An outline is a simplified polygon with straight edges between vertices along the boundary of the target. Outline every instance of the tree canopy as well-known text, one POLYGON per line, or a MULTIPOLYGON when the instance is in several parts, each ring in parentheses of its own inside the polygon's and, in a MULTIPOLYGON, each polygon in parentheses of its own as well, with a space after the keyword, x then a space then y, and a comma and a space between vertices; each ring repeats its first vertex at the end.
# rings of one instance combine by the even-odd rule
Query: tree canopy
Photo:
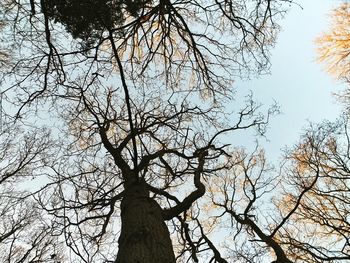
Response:
POLYGON ((266 110, 250 96, 234 100, 233 80, 268 71, 270 49, 274 44, 279 28, 278 22, 292 2, 288 0, 158 1, 65 1, 7 0, 1 2, 3 50, 7 57, 1 72, 3 102, 6 108, 3 113, 4 123, 16 131, 2 137, 4 178, 14 178, 1 194, 1 198, 15 204, 10 208, 4 203, 0 203, 4 225, 0 227, 0 251, 4 251, 3 262, 115 262, 119 263, 178 262, 346 262, 350 257, 348 238, 347 140, 341 148, 337 142, 338 130, 348 122, 342 122, 334 129, 310 128, 299 144, 287 151, 281 169, 275 169, 266 159, 264 151, 259 146, 252 152, 230 144, 230 139, 245 130, 254 129, 258 136, 264 134, 271 116, 278 112, 276 104, 266 110), (235 104, 235 112, 226 112, 225 103, 235 104), (19 128, 29 132, 28 136, 10 137, 20 133, 19 128), (25 190, 11 193, 11 187, 25 190))
POLYGON ((317 39, 318 51, 318 60, 326 65, 326 70, 337 78, 350 80, 350 67, 349 69, 350 60, 350 3, 345 2, 333 10, 330 16, 332 22, 329 31, 325 33, 317 39))

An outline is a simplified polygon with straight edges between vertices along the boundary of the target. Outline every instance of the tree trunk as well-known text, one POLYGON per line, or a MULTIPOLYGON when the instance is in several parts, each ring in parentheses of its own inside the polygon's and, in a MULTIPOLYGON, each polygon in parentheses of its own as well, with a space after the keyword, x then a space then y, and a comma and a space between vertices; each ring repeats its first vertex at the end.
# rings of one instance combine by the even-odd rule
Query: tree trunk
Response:
POLYGON ((175 263, 175 258, 169 232, 162 216, 162 210, 158 203, 149 197, 148 192, 145 188, 144 184, 140 183, 128 187, 121 203, 121 221, 122 225, 121 229, 121 233, 118 241, 119 247, 116 263, 175 263))

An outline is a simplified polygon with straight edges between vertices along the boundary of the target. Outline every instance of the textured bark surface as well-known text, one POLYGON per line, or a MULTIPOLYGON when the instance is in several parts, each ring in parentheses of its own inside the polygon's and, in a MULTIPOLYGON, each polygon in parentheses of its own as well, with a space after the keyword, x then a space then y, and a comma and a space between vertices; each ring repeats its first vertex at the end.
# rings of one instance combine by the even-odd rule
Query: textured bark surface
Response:
POLYGON ((175 258, 170 238, 169 232, 162 216, 161 209, 157 202, 152 199, 148 196, 148 193, 142 185, 133 185, 126 192, 121 203, 121 219, 122 223, 121 234, 118 241, 119 247, 116 263, 175 263, 175 258))

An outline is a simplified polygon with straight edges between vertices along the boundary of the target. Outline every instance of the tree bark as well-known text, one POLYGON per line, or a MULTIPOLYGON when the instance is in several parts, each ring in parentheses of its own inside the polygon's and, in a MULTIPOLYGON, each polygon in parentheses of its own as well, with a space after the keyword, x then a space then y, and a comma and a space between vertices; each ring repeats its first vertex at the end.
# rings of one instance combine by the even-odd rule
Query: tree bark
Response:
POLYGON ((122 225, 121 229, 121 233, 118 241, 119 247, 116 263, 175 263, 175 258, 169 232, 162 216, 162 210, 158 203, 150 197, 144 183, 137 183, 126 188, 124 197, 121 202, 121 221, 122 225))

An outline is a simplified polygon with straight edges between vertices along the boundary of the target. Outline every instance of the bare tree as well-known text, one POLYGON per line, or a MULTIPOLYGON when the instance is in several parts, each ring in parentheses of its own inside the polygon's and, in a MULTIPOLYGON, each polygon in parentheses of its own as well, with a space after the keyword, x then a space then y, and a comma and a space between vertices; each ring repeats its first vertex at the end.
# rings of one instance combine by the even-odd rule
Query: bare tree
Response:
MULTIPOLYGON (((2 12, 7 21, 12 21, 4 31, 8 33, 7 42, 12 51, 13 66, 3 74, 6 100, 17 106, 15 118, 30 121, 35 117, 53 116, 64 125, 55 131, 62 135, 59 156, 46 171, 49 182, 33 194, 38 204, 50 217, 53 236, 62 236, 73 254, 66 260, 88 262, 172 262, 191 259, 195 262, 210 256, 210 262, 228 262, 228 255, 222 252, 212 239, 201 212, 201 201, 207 192, 209 179, 239 164, 231 164, 228 145, 220 142, 225 134, 254 127, 262 135, 270 116, 277 109, 272 109, 264 116, 259 111, 259 106, 249 98, 236 115, 225 113, 224 105, 232 96, 232 82, 236 76, 242 77, 250 71, 263 72, 268 66, 268 48, 273 45, 278 27, 274 19, 284 13, 283 4, 289 4, 289 0, 271 1, 133 1, 128 4, 115 1, 21 1, 7 0, 2 3, 2 12)), ((262 232, 249 213, 256 198, 246 193, 246 213, 235 215, 234 209, 225 210, 237 223, 253 230, 274 252, 279 262, 290 262, 286 252, 274 237, 289 216, 271 232, 262 232)), ((246 175, 242 189, 250 188, 254 191, 261 191, 256 180, 246 175)), ((253 254, 242 250, 238 259, 260 258, 262 251, 257 247, 253 254)), ((224 203, 215 204, 223 208, 231 201, 225 199, 224 203)), ((243 249, 244 244, 238 241, 237 245, 243 249)))
POLYGON ((232 160, 232 168, 226 176, 213 177, 210 184, 214 215, 217 221, 224 222, 228 216, 231 220, 231 227, 236 230, 229 233, 227 240, 234 241, 229 246, 233 257, 244 262, 260 262, 264 259, 270 257, 270 250, 275 256, 275 262, 346 262, 350 259, 349 248, 349 187, 348 183, 349 171, 348 167, 349 153, 348 118, 344 118, 336 123, 325 122, 320 125, 311 127, 307 133, 303 136, 300 143, 287 152, 283 165, 279 173, 274 172, 271 166, 267 165, 264 153, 257 150, 253 155, 238 150, 232 160))
MULTIPOLYGON (((70 103, 71 110, 67 112, 68 130, 75 139, 68 142, 67 158, 51 169, 57 174, 53 178, 54 182, 39 191, 38 199, 44 209, 50 214, 55 215, 57 228, 62 230, 71 249, 85 262, 92 262, 102 258, 110 261, 123 262, 137 261, 144 262, 176 262, 168 228, 176 232, 181 231, 186 224, 186 215, 206 192, 206 180, 215 173, 227 169, 227 163, 219 160, 228 156, 225 150, 227 146, 218 140, 224 133, 256 127, 259 132, 263 133, 270 114, 275 113, 273 108, 266 117, 258 113, 258 106, 249 98, 247 104, 236 116, 236 120, 233 125, 224 128, 217 118, 218 114, 214 108, 202 109, 197 106, 183 103, 179 106, 170 103, 177 95, 171 92, 166 103, 159 99, 160 94, 139 96, 139 100, 133 102, 133 118, 138 125, 136 130, 137 156, 136 164, 133 158, 134 148, 132 142, 132 134, 128 127, 129 121, 125 103, 122 98, 113 95, 118 91, 104 89, 109 95, 101 97, 103 87, 98 86, 93 94, 79 97, 81 101, 70 103), (120 249, 110 249, 117 246, 117 241, 120 249), (121 229, 117 226, 120 221, 121 229), (107 101, 100 100, 107 97, 107 101)), ((173 242, 180 243, 191 241, 174 234, 173 242)), ((189 254, 176 251, 177 256, 187 258, 189 254)), ((209 249, 217 251, 213 243, 209 249)), ((187 251, 187 242, 181 250, 187 251)), ((64 111, 68 111, 68 103, 64 111)), ((161 94, 164 99, 167 94, 161 94)))
POLYGON ((31 194, 29 185, 40 178, 40 173, 49 159, 48 150, 51 146, 47 134, 44 130, 32 130, 31 133, 25 133, 21 135, 22 130, 16 125, 4 123, 0 135, 0 146, 1 150, 0 161, 0 262, 49 262, 46 260, 51 260, 51 262, 57 262, 59 251, 53 252, 59 247, 51 233, 51 227, 43 217, 43 213, 36 203, 31 194))
POLYGON ((293 258, 302 262, 338 262, 350 260, 349 227, 349 168, 349 151, 348 116, 335 123, 325 123, 311 128, 305 135, 300 143, 288 155, 291 165, 285 178, 293 188, 285 196, 283 202, 288 202, 288 206, 299 207, 292 216, 283 233, 279 237, 291 253, 295 253, 293 258))
POLYGON ((139 3, 136 8, 116 1, 32 1, 22 1, 8 0, 2 2, 2 11, 5 20, 12 21, 5 30, 8 34, 6 40, 10 49, 16 51, 12 59, 17 63, 6 75, 9 89, 16 87, 16 94, 21 103, 30 104, 37 98, 46 98, 53 95, 69 96, 71 84, 79 80, 81 85, 85 86, 98 76, 105 80, 114 81, 114 85, 122 86, 126 102, 131 90, 140 86, 142 82, 155 80, 159 86, 174 90, 183 90, 201 93, 201 97, 213 97, 216 103, 221 102, 223 96, 230 96, 233 78, 246 76, 250 72, 262 72, 268 69, 268 48, 274 45, 275 36, 279 29, 274 19, 280 19, 291 0, 247 1, 163 1, 133 1, 129 3, 139 3))
MULTIPOLYGON (((231 154, 230 163, 225 171, 220 171, 219 175, 212 174, 208 183, 210 198, 204 207, 210 207, 206 213, 212 221, 211 227, 207 227, 208 234, 219 225, 224 226, 229 230, 223 233, 224 247, 230 251, 230 258, 240 262, 270 262, 271 254, 275 257, 275 262, 346 262, 350 259, 349 248, 349 187, 348 183, 349 175, 349 150, 348 117, 336 123, 325 122, 317 126, 312 126, 302 138, 300 143, 288 151, 279 172, 275 171, 267 162, 263 151, 257 148, 251 155, 238 148, 231 154)), ((211 247, 212 243, 206 241, 202 225, 206 222, 198 211, 195 216, 191 215, 192 223, 186 230, 193 235, 190 244, 194 245, 191 251, 198 251, 206 246, 211 247)), ((230 262, 223 259, 218 250, 213 253, 213 262, 230 262)))

